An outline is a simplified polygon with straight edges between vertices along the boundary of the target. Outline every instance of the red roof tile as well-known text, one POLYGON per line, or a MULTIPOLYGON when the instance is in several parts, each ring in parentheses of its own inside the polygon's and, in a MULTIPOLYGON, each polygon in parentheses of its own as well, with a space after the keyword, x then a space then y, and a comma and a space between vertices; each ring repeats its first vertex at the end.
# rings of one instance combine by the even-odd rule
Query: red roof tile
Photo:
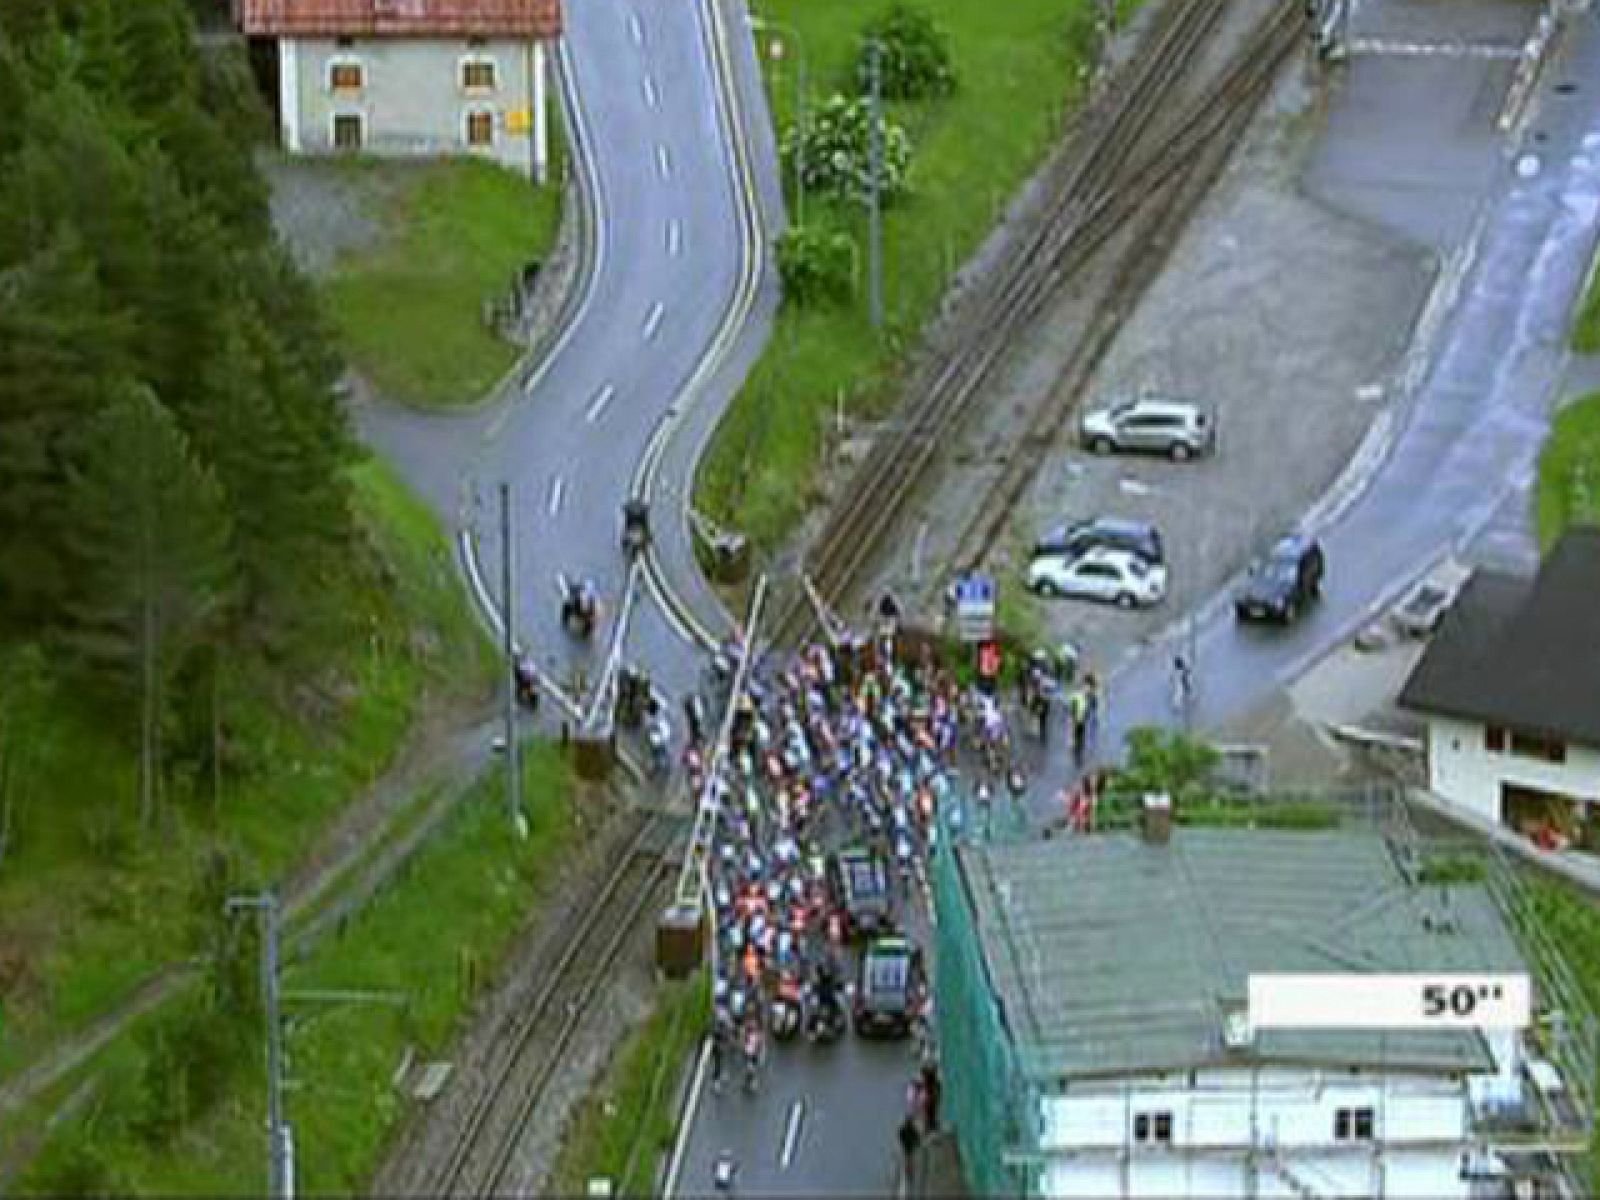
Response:
POLYGON ((321 37, 334 36, 455 37, 485 36, 555 38, 561 30, 560 0, 234 0, 240 26, 248 35, 321 37))

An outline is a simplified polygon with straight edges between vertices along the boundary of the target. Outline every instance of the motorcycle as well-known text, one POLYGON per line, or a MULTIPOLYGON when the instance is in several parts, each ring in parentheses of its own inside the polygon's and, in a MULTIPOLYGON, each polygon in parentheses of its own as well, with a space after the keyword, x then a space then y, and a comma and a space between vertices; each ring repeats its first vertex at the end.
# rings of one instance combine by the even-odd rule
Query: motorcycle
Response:
POLYGON ((806 1023, 808 1039, 813 1043, 829 1044, 837 1040, 844 1034, 847 1022, 844 1008, 835 989, 831 1000, 823 1001, 814 986, 810 993, 806 1023))
POLYGON ((770 1026, 774 1038, 781 1041, 790 1041, 800 1029, 802 1020, 801 1007, 801 990, 799 982, 792 972, 785 972, 778 980, 776 991, 770 1007, 770 1026))

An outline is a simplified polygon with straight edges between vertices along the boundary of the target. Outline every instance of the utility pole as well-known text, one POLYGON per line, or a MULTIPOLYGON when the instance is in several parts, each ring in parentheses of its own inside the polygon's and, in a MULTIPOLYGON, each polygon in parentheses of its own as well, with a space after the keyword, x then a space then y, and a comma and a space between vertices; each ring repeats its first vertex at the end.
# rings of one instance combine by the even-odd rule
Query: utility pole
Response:
POLYGON ((280 906, 275 890, 270 889, 257 895, 229 897, 225 905, 229 914, 248 908, 259 913, 261 928, 260 974, 267 1038, 269 1177, 268 1195, 275 1200, 292 1200, 295 1193, 292 1131, 283 1114, 283 1063, 279 981, 279 934, 280 906))
POLYGON ((884 149, 883 142, 881 88, 881 44, 876 38, 867 42, 869 58, 869 136, 870 158, 869 219, 869 310, 872 328, 879 331, 883 324, 883 270, 881 182, 884 149))
POLYGON ((522 812, 520 800, 520 776, 518 742, 516 726, 516 658, 514 628, 513 554, 510 485, 503 480, 499 485, 502 547, 503 642, 505 663, 504 715, 507 771, 506 795, 508 816, 515 830, 522 828, 522 812))

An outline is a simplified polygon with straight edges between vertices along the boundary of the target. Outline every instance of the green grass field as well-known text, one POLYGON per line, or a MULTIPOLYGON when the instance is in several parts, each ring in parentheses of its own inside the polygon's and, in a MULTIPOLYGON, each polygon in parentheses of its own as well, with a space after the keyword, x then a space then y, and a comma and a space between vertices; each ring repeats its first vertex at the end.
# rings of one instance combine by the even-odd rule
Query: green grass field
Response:
MULTIPOLYGON (((913 143, 912 194, 888 210, 885 223, 886 337, 880 345, 866 320, 864 282, 851 305, 828 311, 783 308, 766 351, 721 425, 697 478, 697 503, 716 518, 734 525, 768 549, 782 540, 817 496, 814 480, 826 426, 841 403, 851 413, 882 414, 896 397, 898 362, 935 310, 952 274, 993 226, 1011 195, 1043 159, 1078 88, 1088 0, 1016 0, 1002 5, 972 0, 926 0, 925 6, 949 34, 959 89, 951 96, 927 105, 893 107, 892 116, 906 124, 913 143)), ((845 0, 768 0, 758 6, 760 17, 798 29, 808 61, 813 103, 846 86, 857 32, 884 4, 845 0)), ((776 122, 782 131, 796 107, 791 48, 776 63, 764 54, 776 122)), ((858 209, 807 198, 807 218, 853 232, 865 254, 865 213, 858 209)))
MULTIPOLYGON (((523 842, 512 836, 503 817, 503 788, 498 776, 480 782, 402 875, 338 936, 284 972, 294 1089, 287 1096, 288 1116, 295 1130, 298 1186, 305 1194, 352 1194, 364 1191, 407 1103, 391 1081, 408 1047, 421 1062, 446 1050, 475 994, 489 982, 512 939, 578 837, 568 773, 556 747, 541 745, 525 757, 524 799, 530 813, 530 836, 523 842), (293 998, 310 991, 352 993, 367 999, 340 1001, 293 998)), ((139 1116, 148 1106, 148 1048, 130 1041, 119 1042, 98 1064, 103 1098, 82 1119, 62 1125, 21 1181, 20 1193, 56 1193, 90 1162, 88 1173, 110 1191, 174 1195, 248 1195, 264 1191, 264 1084, 257 1031, 245 1029, 246 1051, 231 1068, 221 1097, 166 1139, 153 1139, 139 1130, 139 1116)))
POLYGON ((1537 498, 1537 524, 1541 545, 1548 548, 1568 525, 1581 523, 1600 524, 1600 392, 1575 400, 1559 413, 1541 454, 1537 498))
POLYGON ((58 1038, 96 1018, 159 968, 190 956, 205 929, 195 915, 207 888, 207 861, 220 852, 230 861, 229 877, 244 886, 277 878, 304 853, 318 832, 388 767, 424 702, 453 695, 474 695, 487 689, 492 655, 460 594, 447 545, 434 519, 378 462, 369 460, 353 470, 354 497, 359 516, 393 582, 361 610, 374 613, 369 636, 327 662, 324 683, 337 697, 324 712, 301 712, 274 691, 261 667, 242 663, 225 683, 224 715, 251 767, 225 788, 215 809, 207 780, 180 775, 169 782, 165 825, 156 837, 139 833, 134 808, 132 738, 73 705, 55 705, 31 760, 0 884, 0 1021, 0 1077, 11 1074, 58 1038))
POLYGON ((527 262, 545 257, 554 242, 561 216, 561 189, 556 184, 536 189, 522 176, 478 160, 448 160, 420 166, 362 162, 331 165, 329 169, 389 172, 401 183, 387 199, 386 236, 369 249, 343 256, 333 275, 319 286, 343 351, 354 367, 392 399, 433 408, 476 403, 514 365, 519 349, 501 339, 484 324, 483 306, 506 295, 511 278, 527 262))

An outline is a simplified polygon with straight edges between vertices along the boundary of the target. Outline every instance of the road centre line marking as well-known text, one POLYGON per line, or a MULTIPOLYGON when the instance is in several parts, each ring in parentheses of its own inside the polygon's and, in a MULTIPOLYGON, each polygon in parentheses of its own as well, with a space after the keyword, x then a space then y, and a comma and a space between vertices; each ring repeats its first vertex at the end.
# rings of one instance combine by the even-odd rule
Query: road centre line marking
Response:
POLYGON ((787 1119, 785 1133, 780 1153, 780 1169, 787 1170, 793 1161, 804 1112, 804 1100, 797 1098, 791 1104, 787 1119))
POLYGON ((548 507, 549 515, 554 516, 559 512, 564 493, 564 479, 560 476, 556 476, 552 481, 550 489, 548 507))
POLYGON ((658 143, 656 147, 656 155, 659 173, 663 179, 670 178, 671 172, 671 165, 667 147, 663 144, 658 143))
POLYGON ((615 388, 613 384, 607 382, 597 393, 589 405, 586 415, 587 422, 591 424, 597 421, 615 394, 615 388))
POLYGON ((644 335, 647 340, 652 340, 656 334, 664 314, 664 302, 657 301, 652 307, 649 313, 644 326, 644 335))
POLYGON ((667 225, 666 237, 668 254, 672 257, 677 257, 681 251, 682 231, 681 221, 675 218, 669 221, 667 225))
POLYGON ((630 33, 635 44, 643 46, 643 35, 642 24, 637 11, 629 11, 628 22, 630 33))
POLYGON ((642 84, 644 96, 647 106, 653 110, 657 108, 659 101, 659 94, 652 76, 647 74, 643 78, 642 84))

